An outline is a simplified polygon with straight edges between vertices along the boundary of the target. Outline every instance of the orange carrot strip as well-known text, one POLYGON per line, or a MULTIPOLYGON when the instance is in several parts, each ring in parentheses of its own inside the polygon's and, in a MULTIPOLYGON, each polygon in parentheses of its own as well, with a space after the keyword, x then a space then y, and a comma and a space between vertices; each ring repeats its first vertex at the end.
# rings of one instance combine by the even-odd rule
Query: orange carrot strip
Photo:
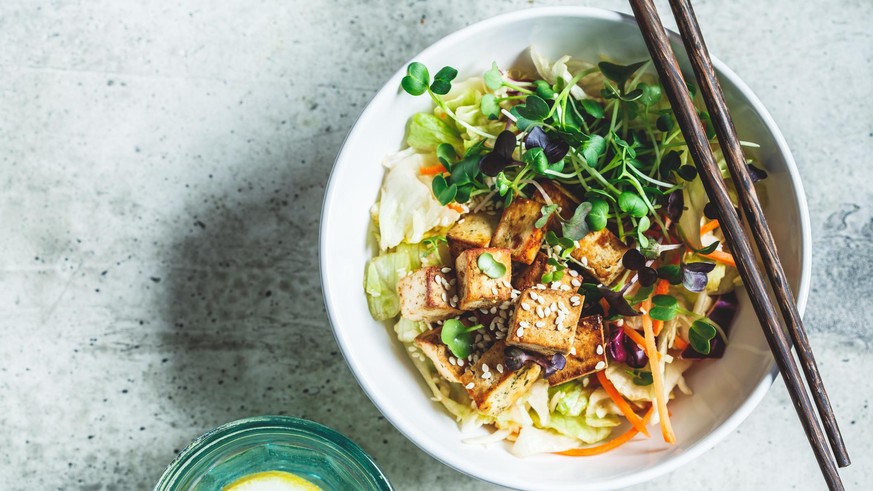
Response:
POLYGON ((655 344, 655 338, 652 324, 652 320, 648 313, 652 305, 651 296, 643 302, 642 309, 644 312, 642 316, 642 321, 646 344, 646 351, 652 368, 653 386, 656 395, 656 399, 663 438, 668 443, 675 443, 675 437, 669 417, 667 406, 667 396, 664 390, 664 382, 660 362, 660 354, 657 350, 655 344))
POLYGON ((436 175, 446 171, 445 167, 439 163, 435 165, 427 166, 420 168, 420 175, 436 175))
POLYGON ((724 251, 720 251, 716 250, 711 253, 707 254, 701 254, 701 256, 715 260, 724 263, 733 267, 737 267, 735 261, 733 257, 730 253, 724 251))
POLYGON ((707 233, 719 227, 720 226, 718 221, 717 219, 708 222, 703 225, 700 229, 700 235, 701 237, 707 233))
POLYGON ((675 338, 673 345, 675 349, 682 350, 686 349, 689 345, 689 343, 677 335, 675 338))
POLYGON ((630 424, 640 432, 648 437, 649 435, 647 428, 640 417, 633 410, 618 391, 609 379, 605 376, 605 372, 602 370, 596 373, 597 378, 601 385, 610 397, 622 412, 630 424))
MULTIPOLYGON (((557 453, 563 455, 577 457, 593 456, 605 453, 617 448, 631 440, 639 432, 635 427, 631 427, 628 431, 617 437, 605 443, 590 447, 569 450, 557 453)), ((654 406, 651 406, 647 412, 641 419, 644 424, 648 422, 652 415, 654 406)))
MULTIPOLYGON (((669 289, 669 281, 660 278, 654 290, 654 295, 663 295, 667 293, 669 289)), ((664 325, 664 321, 658 320, 653 320, 653 329, 655 336, 659 335, 664 325)))
POLYGON ((604 313, 605 317, 608 313, 610 309, 610 307, 606 299, 602 298, 600 300, 600 304, 603 309, 604 313))
POLYGON ((626 323, 622 327, 625 334, 629 337, 641 348, 645 350, 646 348, 646 344, 645 340, 637 331, 633 329, 626 323))
POLYGON ((464 207, 456 203, 451 203, 447 205, 447 206, 451 209, 459 213, 463 213, 464 211, 464 207))

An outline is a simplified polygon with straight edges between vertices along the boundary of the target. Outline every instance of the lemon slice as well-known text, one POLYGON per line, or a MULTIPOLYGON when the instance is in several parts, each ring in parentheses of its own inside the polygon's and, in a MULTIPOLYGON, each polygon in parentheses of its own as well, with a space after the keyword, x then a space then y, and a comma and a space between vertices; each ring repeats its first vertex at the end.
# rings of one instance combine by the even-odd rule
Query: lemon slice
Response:
POLYGON ((288 472, 280 471, 268 471, 247 475, 235 481, 221 491, 322 491, 320 487, 297 475, 288 472))

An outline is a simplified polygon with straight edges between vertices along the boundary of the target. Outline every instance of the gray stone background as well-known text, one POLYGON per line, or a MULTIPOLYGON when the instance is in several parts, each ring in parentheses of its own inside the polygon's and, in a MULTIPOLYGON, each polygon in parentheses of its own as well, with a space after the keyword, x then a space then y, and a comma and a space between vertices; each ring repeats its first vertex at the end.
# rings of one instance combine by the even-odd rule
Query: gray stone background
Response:
MULTIPOLYGON (((461 27, 503 12, 545 5, 588 4, 627 11, 625 2, 493 1, 209 1, 149 2, 97 0, 42 1, 8 0, 0 4, 0 211, 4 228, 0 238, 0 489, 149 490, 181 447, 203 431, 236 418, 269 413, 297 415, 326 423, 349 435, 372 454, 398 489, 494 489, 431 460, 391 427, 358 388, 337 350, 323 308, 316 258, 317 233, 323 189, 339 145, 365 104, 392 72, 421 49, 461 27)), ((781 127, 796 156, 809 201, 814 239, 813 284, 806 318, 822 370, 855 463, 842 474, 850 490, 870 486, 873 443, 869 405, 873 264, 873 171, 873 65, 872 4, 868 1, 771 1, 695 2, 710 48, 757 92, 781 127)), ((684 468, 646 485, 643 489, 822 489, 823 483, 781 380, 751 417, 717 447, 684 468)), ((662 14, 669 19, 667 4, 658 1, 662 14)))

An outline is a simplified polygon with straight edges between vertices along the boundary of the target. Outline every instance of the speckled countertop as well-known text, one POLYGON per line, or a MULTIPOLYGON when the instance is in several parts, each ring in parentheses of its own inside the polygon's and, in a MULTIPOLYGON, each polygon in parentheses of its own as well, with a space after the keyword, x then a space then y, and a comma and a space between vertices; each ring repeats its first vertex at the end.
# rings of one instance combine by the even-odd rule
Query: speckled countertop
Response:
MULTIPOLYGON (((443 466, 418 450, 387 423, 355 383, 337 350, 323 307, 316 258, 317 231, 323 188, 339 145, 361 109, 389 75, 422 48, 456 29, 498 13, 541 5, 585 3, 628 11, 624 1, 568 2, 514 0, 483 2, 236 1, 124 2, 105 0, 9 1, 0 4, 0 214, 5 228, 0 237, 0 489, 149 490, 178 451, 199 433, 224 422, 249 415, 280 413, 315 419, 348 434, 374 456, 398 489, 494 489, 443 466)), ((817 356, 855 462, 843 475, 849 489, 860 489, 873 479, 870 397, 873 242, 873 83, 873 4, 867 1, 795 1, 695 1, 710 47, 754 89, 775 117, 795 153, 809 200, 814 238, 812 291, 806 317, 817 356)), ((697 461, 644 487, 648 489, 820 489, 824 486, 782 383, 778 381, 764 402, 738 430, 697 461)))

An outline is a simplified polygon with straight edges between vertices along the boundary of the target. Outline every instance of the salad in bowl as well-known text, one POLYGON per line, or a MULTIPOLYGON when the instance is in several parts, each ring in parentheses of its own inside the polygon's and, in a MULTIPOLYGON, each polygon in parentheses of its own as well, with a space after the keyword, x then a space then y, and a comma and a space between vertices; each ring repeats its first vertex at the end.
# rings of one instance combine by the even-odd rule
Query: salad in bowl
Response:
MULTIPOLYGON (((509 441, 508 451, 520 458, 545 453, 587 457, 614 450, 638 436, 676 442, 669 403, 676 398, 695 397, 684 376, 696 366, 722 357, 729 348, 740 282, 730 250, 720 230, 717 213, 707 198, 669 104, 647 60, 626 64, 607 59, 548 58, 531 46, 528 59, 506 67, 493 63, 485 73, 459 80, 456 68, 410 63, 400 84, 407 97, 430 98, 433 106, 408 118, 404 148, 385 157, 381 191, 370 211, 378 252, 365 264, 364 291, 372 318, 388 322, 437 402, 460 424, 459 438, 470 445, 509 441), (489 431, 464 435, 483 426, 489 431)), ((703 105, 698 106, 717 158, 721 155, 703 105)), ((749 168, 756 181, 768 177, 760 165, 750 160, 749 168)), ((722 159, 723 176, 731 182, 722 159)))

